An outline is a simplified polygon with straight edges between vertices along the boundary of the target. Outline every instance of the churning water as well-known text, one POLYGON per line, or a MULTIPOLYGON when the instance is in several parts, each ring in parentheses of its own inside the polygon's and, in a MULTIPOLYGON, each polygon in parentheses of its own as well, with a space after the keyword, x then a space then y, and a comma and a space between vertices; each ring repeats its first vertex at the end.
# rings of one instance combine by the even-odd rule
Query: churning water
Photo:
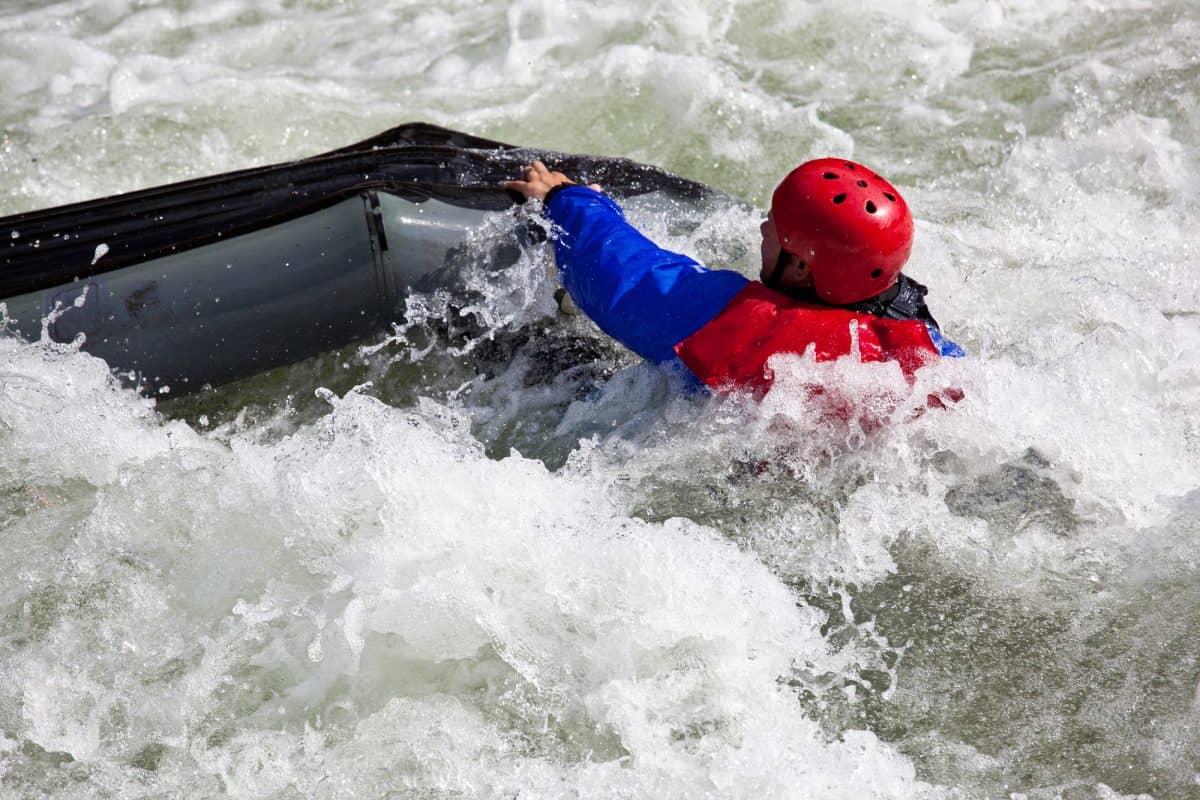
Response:
POLYGON ((481 270, 461 296, 414 296, 406 323, 379 340, 189 398, 151 401, 116 386, 103 363, 65 347, 0 340, 0 795, 12 797, 1031 798, 1200 797, 1200 101, 1200 9, 1193 0, 807 2, 376 0, 5 0, 0 6, 0 215, 321 152, 416 118, 518 143, 646 160, 727 191, 746 204, 693 221, 634 207, 629 214, 661 241, 718 265, 753 270, 757 223, 772 184, 798 160, 835 153, 867 162, 903 188, 919 219, 910 274, 931 286, 932 313, 972 357, 928 368, 912 390, 884 367, 778 362, 779 384, 763 403, 689 396, 606 341, 586 320, 557 315, 544 251, 500 273, 481 270), (815 378, 836 385, 880 426, 829 422, 795 387, 815 378), (927 392, 950 385, 967 393, 953 409, 907 418, 927 392))

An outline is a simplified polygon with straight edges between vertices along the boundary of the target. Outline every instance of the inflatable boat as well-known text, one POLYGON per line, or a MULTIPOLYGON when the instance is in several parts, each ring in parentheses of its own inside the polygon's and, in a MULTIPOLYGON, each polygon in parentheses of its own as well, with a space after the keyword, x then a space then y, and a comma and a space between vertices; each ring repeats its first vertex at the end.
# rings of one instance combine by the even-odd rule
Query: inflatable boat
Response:
POLYGON ((369 337, 402 317, 405 297, 414 290, 432 290, 453 271, 455 259, 478 257, 482 247, 493 260, 515 259, 530 236, 542 234, 534 225, 487 225, 487 220, 522 200, 501 185, 534 157, 585 182, 598 182, 616 199, 656 193, 669 202, 702 200, 711 194, 707 188, 654 167, 620 159, 565 154, 513 146, 421 123, 405 124, 352 146, 302 160, 219 175, 0 219, 0 329, 30 340, 81 342, 83 350, 106 360, 125 382, 148 392, 183 394, 301 359, 369 337))

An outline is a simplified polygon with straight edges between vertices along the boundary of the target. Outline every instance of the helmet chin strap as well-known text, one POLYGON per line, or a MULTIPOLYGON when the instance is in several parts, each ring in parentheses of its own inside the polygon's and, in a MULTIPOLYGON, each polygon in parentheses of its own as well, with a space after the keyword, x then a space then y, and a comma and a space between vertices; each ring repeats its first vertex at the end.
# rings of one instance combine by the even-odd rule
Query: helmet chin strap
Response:
POLYGON ((775 265, 763 283, 770 288, 780 292, 787 293, 780 285, 783 274, 789 262, 789 254, 786 250, 780 249, 775 265))
MULTIPOLYGON (((769 274, 762 282, 765 286, 795 299, 822 302, 817 296, 814 287, 810 284, 804 287, 792 288, 786 288, 781 283, 784 273, 792 260, 799 258, 797 255, 781 249, 776 262, 769 274)), ((804 261, 799 262, 803 268, 804 261)))

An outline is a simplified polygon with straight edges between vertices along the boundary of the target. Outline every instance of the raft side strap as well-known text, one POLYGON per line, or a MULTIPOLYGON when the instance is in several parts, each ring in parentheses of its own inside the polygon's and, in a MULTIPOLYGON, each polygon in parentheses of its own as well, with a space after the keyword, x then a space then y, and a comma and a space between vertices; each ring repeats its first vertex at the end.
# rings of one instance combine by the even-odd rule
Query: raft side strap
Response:
POLYGON ((399 293, 395 280, 395 271, 392 267, 392 259, 383 222, 383 213, 377 191, 369 190, 362 194, 366 224, 375 266, 374 280, 380 309, 386 318, 393 313, 400 301, 399 293))

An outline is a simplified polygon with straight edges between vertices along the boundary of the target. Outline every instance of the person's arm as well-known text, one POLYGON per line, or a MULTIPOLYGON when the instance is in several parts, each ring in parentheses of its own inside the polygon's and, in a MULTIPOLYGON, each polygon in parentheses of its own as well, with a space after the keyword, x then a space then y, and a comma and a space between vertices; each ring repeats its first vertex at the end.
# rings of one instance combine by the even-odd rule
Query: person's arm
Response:
POLYGON ((638 354, 656 363, 675 359, 674 347, 717 315, 749 281, 738 272, 708 270, 686 256, 660 248, 626 222, 620 207, 595 187, 582 187, 537 162, 525 172, 526 180, 506 184, 528 197, 538 197, 546 202, 545 214, 560 228, 553 246, 564 285, 574 301, 602 330, 638 354))

